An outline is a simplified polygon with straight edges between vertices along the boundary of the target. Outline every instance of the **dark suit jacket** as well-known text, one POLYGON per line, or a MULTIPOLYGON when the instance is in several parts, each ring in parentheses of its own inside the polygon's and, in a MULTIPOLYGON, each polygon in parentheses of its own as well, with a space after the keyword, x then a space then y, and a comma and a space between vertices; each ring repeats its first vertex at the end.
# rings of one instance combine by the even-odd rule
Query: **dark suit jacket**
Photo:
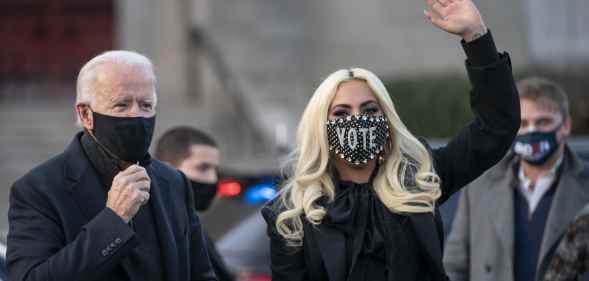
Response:
MULTIPOLYGON (((138 244, 134 231, 111 210, 105 207, 106 195, 97 175, 82 149, 78 134, 64 152, 37 167, 14 183, 10 193, 9 228, 7 243, 7 264, 10 280, 16 281, 57 280, 128 280, 127 276, 132 269, 125 258, 138 244)), ((191 189, 183 174, 156 160, 146 168, 151 179, 151 198, 148 204, 153 204, 155 225, 162 255, 161 259, 166 280, 216 280, 209 261, 199 220, 193 208, 191 189)))
MULTIPOLYGON (((467 65, 468 74, 473 87, 471 93, 471 105, 476 118, 443 148, 431 150, 435 169, 441 180, 442 197, 436 203, 440 205, 459 189, 476 178, 502 158, 510 147, 519 127, 520 119, 519 100, 511 72, 511 64, 507 54, 503 54, 494 62, 481 66, 467 65)), ((279 210, 275 200, 262 209, 262 213, 268 224, 268 234, 271 239, 271 268, 274 281, 326 280, 341 281, 346 277, 346 250, 344 234, 322 225, 313 226, 304 219, 304 233, 303 246, 298 249, 286 246, 284 240, 275 230, 275 223, 279 210)), ((428 273, 430 280, 448 280, 442 264, 443 229, 438 210, 433 213, 420 213, 408 214, 416 233, 426 263, 423 267, 428 273)))
POLYGON ((222 256, 221 256, 216 247, 215 243, 211 237, 210 237, 206 231, 204 233, 205 241, 212 266, 215 273, 219 281, 235 281, 235 276, 229 269, 225 263, 222 256))

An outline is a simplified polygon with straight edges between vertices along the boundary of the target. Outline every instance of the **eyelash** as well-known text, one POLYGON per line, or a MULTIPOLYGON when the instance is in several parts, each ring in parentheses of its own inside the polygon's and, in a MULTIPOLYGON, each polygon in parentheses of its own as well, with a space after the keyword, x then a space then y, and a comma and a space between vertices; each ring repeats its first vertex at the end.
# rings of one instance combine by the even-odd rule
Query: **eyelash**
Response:
MULTIPOLYGON (((345 110, 339 110, 334 112, 333 111, 333 116, 340 117, 349 115, 349 112, 345 110)), ((379 109, 373 107, 371 108, 364 109, 362 113, 365 114, 374 114, 379 112, 379 109)))
POLYGON ((364 110, 364 113, 368 113, 372 114, 380 112, 379 111, 379 109, 375 108, 368 108, 364 110))

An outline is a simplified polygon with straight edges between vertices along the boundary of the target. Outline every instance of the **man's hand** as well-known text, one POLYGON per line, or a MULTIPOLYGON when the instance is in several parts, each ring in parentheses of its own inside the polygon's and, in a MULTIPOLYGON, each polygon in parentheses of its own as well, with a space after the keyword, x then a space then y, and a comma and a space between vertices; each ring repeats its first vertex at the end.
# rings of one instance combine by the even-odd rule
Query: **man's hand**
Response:
POLYGON ((112 210, 118 215, 127 223, 135 216, 141 206, 149 200, 150 179, 146 171, 143 167, 136 165, 132 165, 123 171, 118 173, 113 180, 112 186, 109 191, 106 206, 112 210))
POLYGON ((487 29, 478 10, 472 1, 473 0, 426 0, 432 11, 424 11, 425 17, 435 26, 447 32, 461 36, 466 42, 473 41, 486 33, 487 29))

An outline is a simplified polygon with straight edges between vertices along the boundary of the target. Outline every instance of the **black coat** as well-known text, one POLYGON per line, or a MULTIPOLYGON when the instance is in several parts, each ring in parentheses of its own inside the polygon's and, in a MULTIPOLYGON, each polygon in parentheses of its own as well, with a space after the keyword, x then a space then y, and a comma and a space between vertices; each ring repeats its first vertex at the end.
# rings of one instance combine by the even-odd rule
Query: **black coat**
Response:
MULTIPOLYGON (((75 280, 128 280, 127 275, 133 276, 131 267, 124 258, 139 244, 132 228, 106 206, 106 193, 100 183, 99 177, 87 158, 81 146, 79 133, 64 152, 37 167, 14 183, 10 193, 9 228, 7 243, 7 264, 10 281, 75 280)), ((146 169, 151 179, 151 196, 149 204, 153 204, 153 214, 161 251, 162 269, 168 281, 201 280, 215 280, 209 260, 199 220, 193 208, 191 189, 185 177, 176 170, 154 159, 146 169)))
POLYGON ((216 275, 219 281, 234 281, 235 279, 233 272, 231 272, 225 263, 222 256, 221 256, 216 247, 215 243, 211 237, 205 231, 204 235, 208 253, 210 258, 211 264, 216 275))
MULTIPOLYGON (((441 180, 442 195, 437 202, 437 206, 441 205, 455 192, 477 177, 500 160, 510 147, 519 127, 520 119, 519 99, 511 71, 511 64, 507 54, 502 54, 494 61, 483 66, 475 66, 467 63, 468 74, 472 85, 471 98, 471 105, 476 118, 443 148, 430 150, 433 157, 435 169, 441 180)), ((286 246, 284 240, 275 230, 275 223, 279 208, 276 199, 261 210, 268 225, 268 234, 271 239, 271 268, 273 281, 300 281, 305 280, 324 281, 345 281, 346 271, 346 246, 344 234, 322 225, 313 226, 303 218, 304 232, 303 246, 299 249, 286 246)), ((430 280, 448 280, 442 262, 443 240, 443 232, 441 219, 437 208, 435 213, 417 213, 408 215, 412 223, 426 263, 422 268, 428 271, 430 280)))

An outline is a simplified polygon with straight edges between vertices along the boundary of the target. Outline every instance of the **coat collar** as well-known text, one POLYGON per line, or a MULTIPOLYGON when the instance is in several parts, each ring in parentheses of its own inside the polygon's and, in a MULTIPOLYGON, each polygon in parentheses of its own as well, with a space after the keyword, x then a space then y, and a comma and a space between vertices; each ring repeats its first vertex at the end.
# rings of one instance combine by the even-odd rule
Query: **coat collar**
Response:
POLYGON ((89 168, 90 164, 83 149, 81 145, 80 139, 83 133, 82 132, 78 132, 67 147, 64 153, 65 157, 64 175, 68 181, 67 187, 71 190, 76 187, 77 187, 76 183, 80 182, 80 180, 89 168))
POLYGON ((93 169, 82 147, 80 140, 82 134, 81 132, 76 135, 67 148, 65 152, 65 160, 64 173, 67 180, 66 188, 70 191, 83 216, 83 225, 96 216, 99 212, 105 208, 107 196, 105 189, 101 186, 101 182, 98 175, 93 169))
MULTIPOLYGON (((318 249, 326 270, 329 280, 345 280, 345 276, 349 272, 349 268, 345 267, 347 254, 345 237, 343 233, 332 228, 328 227, 324 224, 316 226, 311 226, 307 229, 311 230, 312 238, 317 241, 318 249)), ((408 215, 413 226, 420 246, 428 263, 426 266, 431 266, 432 278, 433 276, 435 281, 438 276, 446 276, 443 268, 442 259, 441 237, 436 226, 434 215, 431 213, 417 213, 408 215)))
POLYGON ((547 219, 539 257, 537 271, 544 267, 544 265, 550 262, 551 254, 564 234, 568 226, 574 219, 577 214, 589 201, 589 176, 586 171, 584 163, 573 153, 567 148, 565 151, 565 156, 563 160, 563 167, 553 200, 551 209, 547 219))
MULTIPOLYGON (((100 181, 98 175, 93 169, 81 145, 80 140, 82 134, 80 131, 73 139, 64 152, 66 161, 64 168, 64 174, 67 179, 67 186, 83 215, 81 225, 85 224, 96 216, 99 212, 105 208, 107 197, 105 189, 100 186, 100 181)), ((146 169, 151 179, 150 194, 150 204, 153 204, 153 217, 156 228, 164 263, 164 271, 168 280, 179 280, 178 273, 176 269, 178 264, 178 251, 170 220, 174 214, 169 214, 173 208, 165 208, 165 206, 171 206, 173 202, 168 193, 162 191, 170 188, 167 180, 159 174, 157 164, 151 163, 146 169)), ((127 271, 131 270, 130 265, 123 261, 122 265, 127 271)))

